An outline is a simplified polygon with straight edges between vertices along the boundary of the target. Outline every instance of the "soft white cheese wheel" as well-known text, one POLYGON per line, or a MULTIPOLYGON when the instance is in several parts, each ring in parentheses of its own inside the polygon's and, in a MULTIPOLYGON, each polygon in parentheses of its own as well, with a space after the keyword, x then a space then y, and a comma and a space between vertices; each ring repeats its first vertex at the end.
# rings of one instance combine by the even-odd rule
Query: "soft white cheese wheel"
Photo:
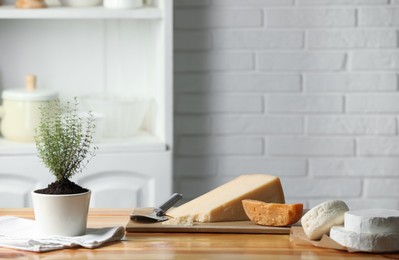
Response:
POLYGON ((341 226, 333 226, 330 231, 330 238, 343 246, 353 249, 357 251, 372 252, 393 252, 399 250, 399 233, 393 233, 389 234, 385 233, 374 234, 364 233, 359 233, 347 230, 341 226))
POLYGON ((344 225, 346 230, 355 232, 360 233, 369 233, 373 234, 384 233, 399 233, 399 211, 395 210, 381 209, 365 209, 363 210, 354 210, 346 212, 344 218, 344 225))
POLYGON ((317 240, 321 238, 324 234, 328 233, 332 226, 341 225, 344 223, 344 213, 349 210, 347 205, 343 201, 337 200, 331 200, 320 204, 311 209, 302 217, 301 222, 303 228, 305 233, 309 239, 313 240, 317 240))

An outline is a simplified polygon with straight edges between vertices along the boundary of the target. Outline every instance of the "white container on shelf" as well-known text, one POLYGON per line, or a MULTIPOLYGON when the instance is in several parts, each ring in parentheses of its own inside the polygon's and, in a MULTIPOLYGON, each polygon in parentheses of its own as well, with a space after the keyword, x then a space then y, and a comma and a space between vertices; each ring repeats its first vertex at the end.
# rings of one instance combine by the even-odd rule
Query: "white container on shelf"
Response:
POLYGON ((148 109, 149 104, 148 100, 141 98, 131 98, 114 96, 110 95, 100 94, 98 95, 83 96, 81 99, 85 109, 91 111, 95 114, 100 114, 104 116, 103 121, 102 137, 109 138, 132 137, 142 128, 143 122, 148 109))
POLYGON ((39 127, 40 118, 41 116, 39 108, 48 102, 55 99, 58 95, 57 91, 46 89, 36 89, 36 77, 33 75, 28 75, 26 81, 26 88, 11 89, 7 89, 2 92, 3 103, 0 107, 1 133, 6 139, 19 142, 34 142, 35 128, 39 127))
POLYGON ((143 4, 143 0, 104 0, 104 4, 103 2, 104 7, 112 9, 128 9, 141 7, 143 4))
POLYGON ((61 4, 61 5, 71 7, 81 7, 96 6, 101 4, 102 2, 102 0, 59 0, 61 4))

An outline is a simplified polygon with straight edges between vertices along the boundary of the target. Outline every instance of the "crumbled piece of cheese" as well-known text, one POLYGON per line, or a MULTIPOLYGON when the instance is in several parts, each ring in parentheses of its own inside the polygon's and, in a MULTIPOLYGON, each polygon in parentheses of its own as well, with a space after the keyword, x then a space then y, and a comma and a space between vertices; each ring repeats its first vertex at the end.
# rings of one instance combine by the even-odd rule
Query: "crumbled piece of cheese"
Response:
POLYGON ((187 226, 193 226, 194 224, 193 217, 189 215, 185 215, 187 216, 182 216, 174 218, 169 219, 169 220, 162 222, 163 225, 170 225, 187 226))
POLYGON ((289 204, 269 203, 253 200, 243 200, 242 202, 246 213, 250 220, 260 225, 273 226, 287 226, 295 223, 299 221, 302 216, 303 208, 303 204, 289 204))
POLYGON ((377 209, 365 209, 363 210, 355 210, 346 212, 344 217, 345 219, 344 225, 346 230, 355 232, 360 233, 369 233, 373 234, 384 233, 399 233, 399 210, 377 209))
POLYGON ((350 231, 340 226, 333 226, 330 231, 330 238, 343 246, 345 246, 352 250, 358 251, 371 252, 393 252, 399 250, 399 233, 381 233, 377 234, 361 233, 350 231))
POLYGON ((344 223, 344 213, 349 210, 348 206, 343 201, 335 200, 331 200, 320 204, 311 209, 305 214, 302 216, 301 223, 305 233, 309 239, 313 240, 317 240, 321 238, 323 234, 327 234, 330 230, 332 226, 341 225, 344 223))
POLYGON ((278 177, 264 174, 252 174, 248 175, 242 175, 223 185, 209 192, 178 207, 168 211, 168 215, 169 215, 175 218, 188 215, 192 216, 193 221, 202 222, 235 221, 244 220, 248 220, 248 218, 244 211, 242 204, 242 200, 247 199, 252 199, 266 202, 283 203, 285 202, 282 187, 278 177))

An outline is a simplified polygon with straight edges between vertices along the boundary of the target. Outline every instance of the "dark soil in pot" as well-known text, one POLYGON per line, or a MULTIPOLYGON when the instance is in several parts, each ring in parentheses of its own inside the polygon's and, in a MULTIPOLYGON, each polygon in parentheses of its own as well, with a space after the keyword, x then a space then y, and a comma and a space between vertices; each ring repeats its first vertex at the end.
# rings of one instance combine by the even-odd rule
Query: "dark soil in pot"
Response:
POLYGON ((50 184, 49 184, 47 188, 39 189, 35 191, 36 193, 45 194, 73 194, 84 193, 88 191, 88 189, 84 188, 69 180, 63 180, 61 181, 56 181, 50 184))

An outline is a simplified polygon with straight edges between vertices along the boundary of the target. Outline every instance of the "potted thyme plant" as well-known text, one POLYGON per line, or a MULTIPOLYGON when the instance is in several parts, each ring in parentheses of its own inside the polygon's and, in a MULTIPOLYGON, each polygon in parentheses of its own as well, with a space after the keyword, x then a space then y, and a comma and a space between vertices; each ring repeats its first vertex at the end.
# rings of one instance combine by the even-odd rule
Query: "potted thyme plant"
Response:
POLYGON ((61 103, 59 99, 48 102, 47 105, 40 107, 41 118, 38 128, 36 129, 35 142, 39 157, 44 164, 55 177, 55 181, 45 188, 36 190, 32 192, 32 197, 36 221, 41 235, 47 235, 75 236, 85 234, 86 230, 87 218, 91 191, 78 185, 71 180, 72 176, 83 171, 91 159, 95 154, 97 147, 91 148, 92 138, 95 129, 94 118, 90 111, 86 121, 79 116, 78 109, 78 102, 75 97, 74 103, 69 102, 61 103))

